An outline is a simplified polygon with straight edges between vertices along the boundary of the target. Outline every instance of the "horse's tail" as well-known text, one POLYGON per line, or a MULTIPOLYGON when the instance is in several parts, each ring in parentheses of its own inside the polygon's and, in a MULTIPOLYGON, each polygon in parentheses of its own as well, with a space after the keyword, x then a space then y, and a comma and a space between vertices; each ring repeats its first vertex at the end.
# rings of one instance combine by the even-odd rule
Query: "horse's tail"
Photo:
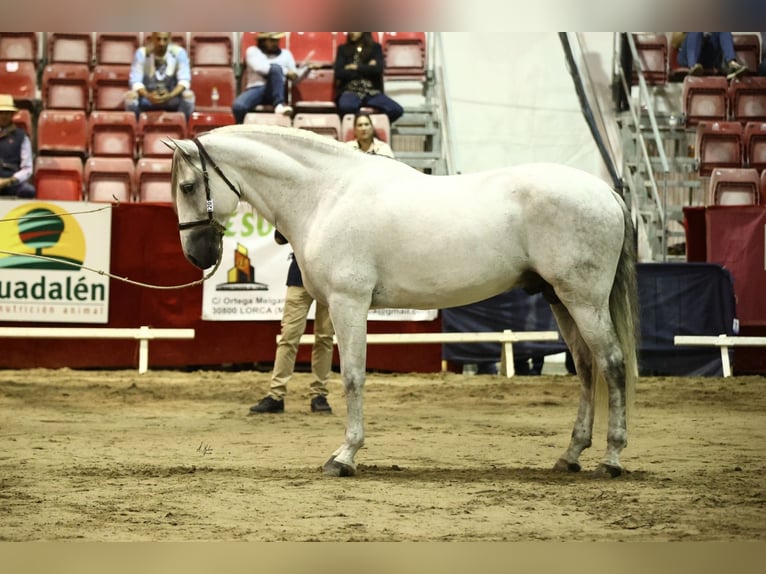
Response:
POLYGON ((637 343, 639 336, 639 319, 638 298, 636 276, 636 252, 634 243, 635 231, 630 214, 625 204, 616 193, 614 193, 623 211, 624 225, 624 233, 622 247, 609 300, 610 312, 624 359, 626 402, 626 416, 630 416, 634 404, 636 384, 638 379, 638 362, 637 343))

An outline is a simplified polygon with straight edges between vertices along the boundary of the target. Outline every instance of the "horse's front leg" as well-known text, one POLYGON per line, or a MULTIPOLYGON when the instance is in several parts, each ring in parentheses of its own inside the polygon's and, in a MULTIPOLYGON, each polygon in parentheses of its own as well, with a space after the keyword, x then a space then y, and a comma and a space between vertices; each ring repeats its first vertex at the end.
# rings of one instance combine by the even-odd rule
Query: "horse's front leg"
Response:
POLYGON ((344 442, 332 455, 325 464, 323 468, 325 474, 331 476, 352 476, 356 473, 355 455, 364 443, 363 394, 366 372, 366 327, 369 304, 368 300, 360 301, 345 297, 336 296, 330 299, 329 308, 338 341, 341 371, 347 405, 347 424, 344 442))

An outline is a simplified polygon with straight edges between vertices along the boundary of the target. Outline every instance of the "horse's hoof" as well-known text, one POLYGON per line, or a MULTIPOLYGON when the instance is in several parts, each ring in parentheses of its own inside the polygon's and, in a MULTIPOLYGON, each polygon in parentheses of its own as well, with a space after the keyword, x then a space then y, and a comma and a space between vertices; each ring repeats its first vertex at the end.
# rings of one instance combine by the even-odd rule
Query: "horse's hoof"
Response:
POLYGON ((594 476, 602 478, 615 478, 620 476, 623 472, 622 467, 608 464, 602 463, 601 462, 594 472, 594 476))
POLYGON ((328 476, 339 477, 347 477, 355 475, 356 469, 352 466, 335 461, 335 456, 331 456, 325 464, 324 463, 323 470, 324 474, 328 476))
POLYGON ((575 463, 571 463, 562 458, 558 459, 553 468, 554 471, 565 472, 580 472, 581 468, 580 464, 576 462, 575 463))

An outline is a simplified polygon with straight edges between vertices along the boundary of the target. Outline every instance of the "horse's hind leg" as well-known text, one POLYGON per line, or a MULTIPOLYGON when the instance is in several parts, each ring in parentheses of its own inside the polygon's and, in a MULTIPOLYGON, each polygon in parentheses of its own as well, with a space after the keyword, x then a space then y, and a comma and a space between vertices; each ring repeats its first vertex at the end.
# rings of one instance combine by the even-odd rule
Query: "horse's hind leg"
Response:
MULTIPOLYGON (((575 306, 570 312, 576 323, 579 334, 591 353, 591 368, 588 374, 592 380, 591 385, 596 385, 595 376, 603 376, 607 386, 608 398, 608 417, 607 446, 605 455, 596 471, 597 474, 614 477, 621 474, 620 454, 627 444, 626 397, 626 377, 624 356, 606 303, 599 309, 595 309, 591 306, 575 306)), ((591 405, 590 421, 591 431, 593 414, 591 405)), ((578 370, 582 367, 576 363, 578 370)))
POLYGON ((592 443, 592 433, 594 418, 594 388, 595 384, 592 358, 592 354, 582 338, 578 328, 569 312, 563 304, 558 303, 550 305, 559 326, 560 331, 572 354, 575 364, 577 374, 581 381, 579 406, 569 445, 566 451, 557 461, 554 466, 554 470, 573 472, 577 472, 581 470, 579 458, 583 450, 590 447, 592 443))

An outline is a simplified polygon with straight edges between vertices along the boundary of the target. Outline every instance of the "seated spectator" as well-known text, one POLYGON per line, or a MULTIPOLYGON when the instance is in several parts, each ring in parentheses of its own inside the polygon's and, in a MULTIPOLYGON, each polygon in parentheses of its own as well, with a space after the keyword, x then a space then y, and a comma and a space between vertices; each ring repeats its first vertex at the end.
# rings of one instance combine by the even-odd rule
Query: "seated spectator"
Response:
POLYGON ((13 120, 14 113, 18 110, 11 95, 0 94, 0 196, 13 196, 21 198, 33 198, 35 194, 35 188, 28 180, 32 177, 33 170, 32 149, 30 139, 24 130, 16 126, 13 120))
POLYGON ((245 89, 233 102, 232 111, 237 123, 243 123, 245 115, 259 105, 273 105, 275 114, 292 115, 292 108, 287 103, 287 79, 293 80, 297 79, 297 67, 293 54, 287 49, 280 48, 279 41, 286 34, 283 32, 260 32, 257 38, 257 45, 248 47, 245 54, 246 64, 246 82, 245 89))
POLYGON ((381 44, 374 41, 370 32, 348 32, 347 41, 338 47, 334 67, 334 74, 338 87, 338 110, 341 117, 348 113, 356 114, 362 106, 368 106, 379 110, 387 115, 392 125, 403 113, 403 108, 395 101, 383 93, 383 82, 384 60, 381 44))
POLYGON ((731 79, 748 71, 746 66, 737 61, 731 32, 674 32, 671 41, 673 47, 678 49, 678 63, 689 68, 689 75, 702 75, 706 69, 719 69, 727 73, 727 79, 731 79))
POLYGON ((191 73, 189 57, 185 48, 171 42, 171 32, 152 32, 149 43, 145 46, 139 47, 135 52, 129 78, 130 90, 125 99, 126 110, 135 112, 137 118, 143 111, 182 111, 188 119, 194 110, 194 95, 191 89, 191 73))
POLYGON ((387 156, 385 157, 394 158, 393 152, 390 146, 385 142, 375 137, 375 132, 370 115, 366 113, 361 112, 356 114, 354 121, 354 138, 346 143, 354 148, 369 154, 387 156))

